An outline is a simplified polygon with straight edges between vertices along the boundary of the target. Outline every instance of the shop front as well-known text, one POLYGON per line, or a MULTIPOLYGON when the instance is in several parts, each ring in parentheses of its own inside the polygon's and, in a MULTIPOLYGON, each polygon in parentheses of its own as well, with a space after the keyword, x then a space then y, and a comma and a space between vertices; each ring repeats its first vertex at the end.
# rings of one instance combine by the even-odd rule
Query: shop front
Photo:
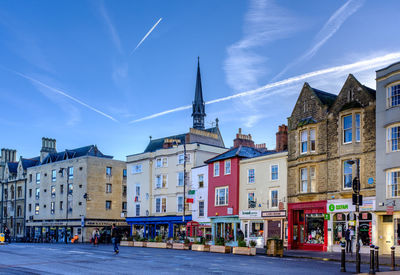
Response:
POLYGON ((264 232, 264 239, 265 239, 264 243, 269 239, 280 239, 284 241, 284 246, 287 246, 287 229, 286 214, 286 210, 281 210, 277 211, 262 211, 261 214, 262 219, 263 217, 265 231, 264 232))
POLYGON ((131 235, 138 235, 141 237, 148 239, 153 239, 157 236, 162 236, 163 239, 172 238, 181 239, 186 236, 186 223, 192 221, 192 216, 187 214, 183 220, 183 216, 176 216, 144 217, 130 217, 126 218, 126 222, 132 227, 130 231, 131 235))
MULTIPOLYGON (((327 200, 328 238, 328 251, 341 252, 340 243, 345 241, 345 230, 349 228, 353 239, 352 246, 353 251, 355 251, 356 241, 355 233, 356 223, 355 207, 352 203, 352 199, 339 199, 335 200, 327 200)), ((359 220, 360 240, 360 253, 369 253, 369 246, 375 243, 374 237, 376 224, 375 205, 375 197, 367 197, 363 199, 363 204, 360 208, 359 220)))
POLYGON ((250 241, 255 241, 258 248, 263 248, 265 244, 264 235, 264 221, 261 216, 261 210, 243 210, 239 212, 240 226, 242 232, 244 236, 244 240, 246 241, 247 245, 249 245, 250 241))
POLYGON ((377 244, 380 248, 380 252, 383 254, 391 254, 391 247, 394 246, 396 254, 400 253, 400 211, 393 211, 394 206, 391 204, 387 206, 388 210, 384 211, 376 212, 377 216, 376 215, 377 225, 377 244))
POLYGON ((315 251, 327 251, 328 236, 327 231, 328 224, 326 218, 326 201, 317 201, 313 202, 288 203, 288 249, 314 250, 315 251))
POLYGON ((210 217, 211 222, 212 234, 212 243, 215 244, 219 238, 223 238, 225 240, 225 244, 229 246, 237 246, 237 233, 240 227, 240 221, 238 216, 234 215, 232 216, 222 216, 210 217))

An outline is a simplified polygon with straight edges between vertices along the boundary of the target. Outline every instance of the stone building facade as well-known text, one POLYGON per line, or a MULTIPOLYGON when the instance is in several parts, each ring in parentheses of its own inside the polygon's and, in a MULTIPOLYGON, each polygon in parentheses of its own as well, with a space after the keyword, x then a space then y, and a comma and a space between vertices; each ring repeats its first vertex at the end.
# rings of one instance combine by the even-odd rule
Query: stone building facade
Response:
POLYGON ((112 157, 102 154, 94 144, 84 147, 58 152, 54 151, 50 153, 41 155, 41 160, 38 164, 27 169, 26 203, 27 229, 27 237, 30 241, 41 242, 69 242, 74 236, 78 236, 80 242, 89 242, 94 228, 99 228, 104 233, 103 238, 106 242, 109 238, 107 232, 113 223, 126 229, 125 217, 126 209, 126 166, 125 162, 112 159, 112 157))
POLYGON ((289 223, 289 249, 296 248, 319 250, 336 250, 343 234, 343 230, 350 226, 354 226, 354 216, 351 212, 352 204, 352 180, 356 175, 356 165, 348 164, 349 160, 359 160, 359 168, 361 187, 361 193, 365 199, 364 207, 360 216, 363 233, 362 238, 363 244, 367 246, 372 243, 375 217, 375 185, 373 181, 375 174, 375 91, 359 83, 355 77, 350 74, 338 95, 331 94, 312 88, 305 82, 292 114, 288 119, 289 127, 288 179, 289 223), (344 206, 344 211, 329 210, 339 203, 344 206))

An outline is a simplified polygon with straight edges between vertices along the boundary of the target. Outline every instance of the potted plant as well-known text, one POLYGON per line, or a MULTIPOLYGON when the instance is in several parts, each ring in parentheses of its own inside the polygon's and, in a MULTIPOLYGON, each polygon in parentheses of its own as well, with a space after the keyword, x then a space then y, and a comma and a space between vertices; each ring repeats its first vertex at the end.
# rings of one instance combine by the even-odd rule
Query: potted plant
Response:
POLYGON ((126 237, 125 240, 121 240, 120 245, 121 246, 131 246, 133 247, 134 245, 133 236, 128 236, 130 237, 126 237))
POLYGON ((210 246, 210 252, 219 253, 230 253, 231 251, 231 247, 229 246, 225 246, 225 239, 221 237, 219 238, 218 238, 215 244, 210 246))
POLYGON ((283 257, 283 240, 276 238, 272 238, 274 239, 268 239, 267 242, 267 247, 266 254, 270 256, 275 256, 280 255, 278 256, 283 257))
POLYGON ((187 238, 185 238, 184 243, 173 243, 172 246, 173 249, 186 250, 190 249, 190 240, 187 238))
POLYGON ((145 238, 140 238, 139 236, 136 238, 135 236, 134 246, 137 247, 146 247, 147 243, 145 238), (137 239, 137 241, 135 240, 137 239))
POLYGON ((164 243, 161 236, 156 236, 155 239, 151 239, 149 243, 147 243, 147 247, 154 248, 168 248, 169 246, 165 241, 164 243))
POLYGON ((193 244, 192 245, 191 247, 192 251, 196 251, 209 252, 210 250, 210 245, 206 244, 206 241, 204 237, 200 240, 202 241, 198 241, 193 244))
POLYGON ((252 255, 252 256, 256 255, 256 250, 255 245, 256 247, 256 242, 252 241, 250 241, 250 246, 252 246, 253 247, 248 247, 243 239, 240 239, 238 242, 238 247, 233 247, 233 254, 248 255, 252 255))

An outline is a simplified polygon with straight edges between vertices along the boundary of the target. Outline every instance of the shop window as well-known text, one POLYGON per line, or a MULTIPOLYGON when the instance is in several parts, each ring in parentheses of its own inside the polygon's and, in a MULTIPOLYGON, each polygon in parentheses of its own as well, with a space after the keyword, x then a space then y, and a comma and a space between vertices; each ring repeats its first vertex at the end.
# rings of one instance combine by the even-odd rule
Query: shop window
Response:
POLYGON ((219 166, 220 166, 219 162, 215 162, 213 165, 214 171, 214 177, 219 176, 219 166))
POLYGON ((249 209, 253 208, 257 208, 256 207, 255 193, 254 192, 250 192, 249 194, 248 192, 248 207, 249 209))
POLYGON ((264 228, 264 223, 262 222, 251 222, 251 226, 250 233, 249 237, 261 237, 263 236, 264 228))
POLYGON ((347 227, 347 222, 346 215, 342 213, 338 213, 333 216, 333 240, 334 244, 340 244, 340 242, 344 239, 345 235, 345 231, 347 227))
POLYGON ((400 168, 396 168, 398 169, 393 169, 389 171, 386 172, 387 190, 387 197, 390 198, 395 198, 400 196, 400 187, 399 189, 400 181, 400 168))
POLYGON ((227 205, 228 203, 228 197, 229 187, 217 187, 219 188, 215 188, 215 204, 216 206, 227 205))
POLYGON ((306 214, 306 243, 313 244, 324 244, 324 218, 323 214, 317 213, 319 214, 306 214))
POLYGON ((199 201, 199 217, 204 217, 205 213, 204 212, 205 207, 204 209, 204 201, 199 201))
POLYGON ((248 183, 254 183, 255 181, 255 170, 253 169, 248 169, 248 183))
POLYGON ((225 163, 225 172, 224 174, 226 175, 231 174, 231 160, 226 160, 225 163))
POLYGON ((205 175, 202 174, 198 175, 198 184, 199 188, 203 188, 204 186, 204 176, 205 175))
POLYGON ((278 165, 271 165, 271 180, 278 180, 278 165))

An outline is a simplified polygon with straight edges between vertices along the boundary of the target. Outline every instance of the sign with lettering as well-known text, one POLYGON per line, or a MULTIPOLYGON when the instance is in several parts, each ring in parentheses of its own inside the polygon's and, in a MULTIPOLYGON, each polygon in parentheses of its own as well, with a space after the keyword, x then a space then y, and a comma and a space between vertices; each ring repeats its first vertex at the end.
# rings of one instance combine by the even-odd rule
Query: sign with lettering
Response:
POLYGON ((386 214, 389 215, 393 215, 394 210, 394 206, 390 206, 388 205, 386 210, 386 214))
POLYGON ((239 218, 254 218, 261 217, 261 211, 259 210, 241 210, 239 214, 239 218))
POLYGON ((283 210, 279 211, 263 211, 261 212, 261 216, 267 218, 272 217, 270 218, 275 217, 286 217, 286 210, 283 210))

